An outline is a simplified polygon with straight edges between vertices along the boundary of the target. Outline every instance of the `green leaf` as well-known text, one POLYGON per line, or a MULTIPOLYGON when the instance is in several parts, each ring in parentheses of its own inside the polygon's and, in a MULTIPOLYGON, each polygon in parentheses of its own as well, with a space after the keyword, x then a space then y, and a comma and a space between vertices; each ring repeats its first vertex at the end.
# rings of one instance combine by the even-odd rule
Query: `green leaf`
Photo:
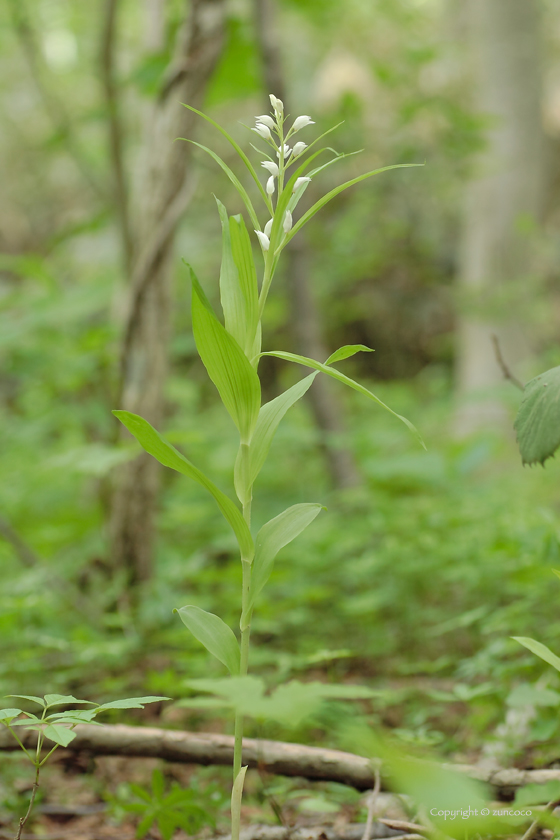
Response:
POLYGON ((368 172, 346 182, 330 191, 315 203, 298 221, 289 232, 286 238, 285 245, 312 217, 338 194, 352 186, 368 178, 386 171, 399 168, 406 168, 423 166, 425 164, 398 164, 384 167, 368 172))
MULTIPOLYGON (((228 217, 226 207, 216 198, 222 227, 222 259, 220 275, 220 294, 226 329, 250 358, 255 355, 252 351, 258 324, 258 285, 249 236, 241 216, 228 217)), ((260 352, 260 346, 256 352, 260 352)))
POLYGON ((233 258, 237 268, 240 288, 245 304, 244 340, 238 343, 244 348, 246 355, 251 356, 258 322, 258 284, 251 243, 245 224, 240 214, 229 218, 229 225, 233 258))
POLYGON ((560 365, 532 379, 525 385, 523 398, 514 423, 523 464, 545 463, 546 459, 552 456, 560 445, 560 365))
POLYGON ((549 664, 553 666, 558 671, 560 671, 560 658, 553 653, 547 646, 537 641, 527 637, 511 637, 532 652, 549 664))
POLYGON ((240 666, 240 655, 238 643, 232 630, 217 616, 194 606, 186 606, 175 611, 179 614, 180 618, 197 640, 201 642, 211 654, 224 664, 232 675, 238 674, 240 666))
POLYGON ((236 505, 209 479, 177 450, 145 420, 139 416, 126 411, 116 410, 112 413, 120 420, 146 451, 164 465, 194 479, 212 494, 225 518, 231 526, 237 538, 243 558, 250 562, 253 556, 254 549, 253 540, 248 527, 236 505))
POLYGON ((248 604, 242 615, 241 624, 242 629, 246 626, 256 599, 269 579, 277 553, 300 534, 316 517, 322 508, 321 504, 311 503, 305 503, 292 506, 268 522, 260 529, 255 542, 255 556, 253 564, 248 604))
MULTIPOLYGON (((261 407, 249 449, 249 466, 248 487, 252 486, 264 464, 274 436, 280 422, 291 406, 305 394, 311 385, 317 373, 312 373, 279 396, 261 407)), ((241 472, 242 465, 240 448, 235 464, 234 477, 235 487, 238 498, 242 499, 242 495, 244 484, 241 472)))
POLYGON ((46 694, 44 698, 47 707, 58 705, 83 704, 97 705, 90 701, 82 700, 76 698, 71 695, 46 694))
POLYGON ((260 407, 261 390, 259 377, 236 340, 229 334, 216 317, 192 269, 191 274, 193 288, 192 301, 192 313, 193 331, 198 351, 210 377, 216 386, 223 403, 238 429, 243 443, 249 443, 256 423, 260 407))
MULTIPOLYGON (((188 138, 179 138, 203 150, 214 159, 226 174, 238 192, 246 207, 252 222, 257 230, 261 227, 252 203, 247 192, 237 177, 226 163, 214 152, 208 147, 188 138)), ((268 211, 272 214, 272 209, 264 193, 268 211)))
POLYGON ((76 737, 76 733, 64 726, 54 724, 50 724, 45 726, 43 730, 45 737, 59 745, 65 747, 76 737))
POLYGON ((9 708, 5 709, 0 709, 0 722, 8 723, 19 715, 22 714, 22 710, 18 709, 9 708))
POLYGON ((46 705, 44 699, 36 696, 20 695, 7 695, 7 697, 11 697, 15 698, 24 699, 34 702, 43 707, 46 705))
POLYGON ((164 779, 163 775, 159 769, 154 769, 152 776, 152 791, 154 798, 158 799, 162 799, 164 795, 165 791, 165 786, 164 779))
POLYGON ((534 805, 546 803, 560 799, 560 780, 551 780, 543 784, 529 784, 516 791, 515 800, 515 806, 519 808, 528 805, 534 805))
POLYGON ((509 706, 527 706, 525 705, 551 707, 560 705, 560 693, 550 689, 546 689, 524 683, 516 686, 507 697, 506 701, 509 706))
POLYGON ((142 697, 128 698, 114 701, 100 705, 96 710, 96 712, 100 712, 109 710, 128 709, 142 709, 147 704, 163 701, 170 700, 171 698, 163 696, 144 696, 142 697))
POLYGON ((334 364, 335 362, 343 360, 352 356, 359 352, 374 352, 373 349, 361 344, 357 344, 355 345, 346 345, 340 348, 336 351, 326 360, 325 364, 328 365, 334 364))
POLYGON ((403 416, 396 413, 365 387, 346 376, 330 366, 302 356, 282 351, 272 351, 259 354, 263 356, 269 355, 299 364, 323 372, 355 390, 372 400, 403 422, 416 438, 424 449, 426 449, 425 445, 414 425, 403 416))
POLYGON ((241 809, 244 781, 247 770, 247 766, 242 766, 236 777, 232 788, 231 801, 231 831, 232 837, 239 837, 241 814, 241 809))

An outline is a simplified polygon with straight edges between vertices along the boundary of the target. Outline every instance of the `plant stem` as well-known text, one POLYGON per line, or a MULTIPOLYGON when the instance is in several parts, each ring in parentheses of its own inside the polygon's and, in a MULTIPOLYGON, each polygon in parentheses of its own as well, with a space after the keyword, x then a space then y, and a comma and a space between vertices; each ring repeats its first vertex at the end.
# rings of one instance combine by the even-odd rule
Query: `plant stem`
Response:
MULTIPOLYGON (((233 778, 234 784, 241 769, 242 756, 243 726, 244 722, 242 713, 236 713, 235 718, 234 745, 233 778)), ((250 619, 248 625, 241 631, 240 654, 240 676, 246 676, 248 672, 248 666, 250 635, 250 619)), ((248 603, 252 568, 250 563, 242 561, 242 614, 248 603)), ((250 528, 251 516, 251 495, 250 490, 246 496, 247 500, 243 505, 243 517, 250 528)), ((234 825, 232 821, 232 840, 239 840, 239 825, 234 825)), ((242 794, 242 790, 239 790, 239 798, 242 794)))
POLYGON ((37 791, 39 787, 39 778, 40 768, 37 764, 34 783, 33 785, 31 797, 28 809, 24 817, 21 817, 19 821, 19 825, 15 840, 21 840, 21 835, 24 827, 30 816, 34 803, 37 791))

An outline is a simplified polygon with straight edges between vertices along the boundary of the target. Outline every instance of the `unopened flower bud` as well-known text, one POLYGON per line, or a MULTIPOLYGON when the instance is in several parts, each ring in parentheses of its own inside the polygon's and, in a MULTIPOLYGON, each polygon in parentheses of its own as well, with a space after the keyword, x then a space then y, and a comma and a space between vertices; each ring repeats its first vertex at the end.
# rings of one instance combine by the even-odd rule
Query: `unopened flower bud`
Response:
POLYGON ((273 223, 273 219, 270 219, 266 224, 264 230, 264 232, 267 237, 270 237, 272 227, 273 223))
POLYGON ((270 245, 270 241, 268 236, 263 232, 255 230, 263 251, 268 251, 270 245))
POLYGON ((276 126, 276 124, 272 117, 268 115, 262 115, 256 117, 256 122, 266 125, 272 131, 276 126))
POLYGON ((267 126, 262 123, 258 123, 252 130, 259 134, 263 139, 271 139, 271 135, 270 130, 267 126))
POLYGON ((297 117, 293 124, 291 131, 296 132, 305 127, 311 124, 314 124, 314 122, 310 117, 306 115, 301 116, 297 117))
POLYGON ((294 157, 299 155, 307 148, 307 144, 301 141, 299 141, 294 145, 293 149, 293 153, 294 157))
POLYGON ((291 228, 293 223, 291 211, 287 210, 284 217, 283 224, 283 229, 285 233, 288 233, 291 228))
POLYGON ((294 193, 300 188, 311 181, 311 178, 307 176, 303 176, 305 177, 301 177, 297 178, 295 182, 293 187, 293 191, 294 193))
POLYGON ((269 95, 271 104, 274 110, 278 114, 283 114, 283 108, 284 108, 282 100, 276 97, 272 94, 269 95))
POLYGON ((266 187, 266 191, 269 196, 272 196, 275 190, 275 187, 274 176, 271 175, 268 180, 267 183, 266 187))
POLYGON ((260 165, 264 168, 272 175, 277 177, 279 174, 279 168, 277 164, 272 161, 263 161, 260 165))

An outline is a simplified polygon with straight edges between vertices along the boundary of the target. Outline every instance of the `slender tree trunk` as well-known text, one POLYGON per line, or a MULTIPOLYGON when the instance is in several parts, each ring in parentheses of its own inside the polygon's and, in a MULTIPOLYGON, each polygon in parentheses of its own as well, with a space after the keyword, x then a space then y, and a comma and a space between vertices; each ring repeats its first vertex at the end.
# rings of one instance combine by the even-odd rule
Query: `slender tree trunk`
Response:
MULTIPOLYGON (((292 332, 297 353, 323 361, 330 355, 323 340, 320 315, 309 281, 309 266, 312 256, 305 242, 305 234, 301 233, 286 247, 288 284, 290 303, 292 332)), ((341 401, 337 400, 332 387, 333 383, 323 376, 318 376, 308 393, 316 423, 321 433, 321 444, 334 487, 342 489, 359 485, 361 480, 352 452, 340 442, 345 432, 344 412, 341 401)), ((282 99, 289 112, 282 67, 274 0, 255 0, 255 17, 263 64, 263 75, 267 90, 282 99)))
MULTIPOLYGON (((145 150, 141 180, 136 191, 139 210, 133 226, 134 256, 127 318, 121 356, 121 381, 118 407, 140 414, 156 427, 161 426, 163 415, 164 386, 167 370, 172 294, 173 241, 177 224, 192 194, 192 178, 188 169, 190 146, 175 140, 192 136, 197 118, 180 103, 187 103, 200 108, 210 78, 222 50, 224 30, 224 0, 192 0, 186 3, 185 22, 178 34, 174 58, 169 68, 146 128, 145 150)), ((120 469, 113 497, 110 530, 113 562, 126 570, 131 584, 148 580, 152 573, 153 526, 158 487, 159 465, 149 455, 143 454, 120 469)))
POLYGON ((503 378, 490 341, 493 333, 497 334, 505 359, 514 367, 528 355, 529 349, 520 311, 518 289, 531 281, 531 237, 527 230, 540 216, 543 194, 543 139, 540 110, 541 84, 539 68, 540 54, 538 0, 469 0, 460 10, 465 17, 474 86, 474 110, 488 119, 485 148, 476 161, 476 174, 466 188, 459 274, 460 311, 458 320, 456 381, 459 400, 456 429, 461 435, 503 420, 503 409, 494 392, 503 378))

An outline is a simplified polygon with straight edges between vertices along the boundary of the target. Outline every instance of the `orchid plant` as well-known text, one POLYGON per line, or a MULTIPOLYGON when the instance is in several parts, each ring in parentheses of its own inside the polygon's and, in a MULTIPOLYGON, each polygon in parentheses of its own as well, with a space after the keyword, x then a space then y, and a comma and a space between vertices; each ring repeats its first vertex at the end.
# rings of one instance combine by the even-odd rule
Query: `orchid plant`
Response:
MULTIPOLYGON (((320 154, 334 150, 313 148, 335 127, 308 144, 301 140, 292 144, 296 134, 314 124, 309 115, 298 116, 287 129, 282 100, 270 94, 271 113, 257 117, 253 130, 267 146, 261 166, 269 174, 264 185, 245 152, 226 130, 207 115, 186 105, 222 133, 234 148, 255 184, 268 219, 262 225, 249 194, 238 177, 214 151, 192 140, 186 140, 208 153, 231 180, 243 201, 262 252, 264 266, 259 284, 249 232, 241 215, 229 216, 222 202, 217 201, 222 230, 222 257, 219 283, 224 325, 215 313, 192 269, 192 325, 198 353, 239 433, 239 449, 233 471, 233 484, 242 509, 142 417, 120 409, 113 412, 143 447, 162 464, 192 478, 210 492, 238 540, 241 563, 240 639, 219 617, 191 604, 175 610, 194 637, 237 678, 248 675, 251 621, 257 598, 271 575, 276 555, 315 519, 323 507, 317 503, 295 504, 265 524, 254 538, 251 532, 251 513, 254 485, 268 454, 276 429, 289 408, 308 391, 319 371, 349 386, 399 418, 420 439, 410 421, 394 412, 366 388, 332 366, 360 351, 371 351, 363 345, 345 345, 323 362, 287 352, 262 350, 262 319, 267 297, 282 251, 303 226, 324 206, 345 189, 383 171, 413 164, 389 166, 362 174, 327 192, 294 222, 294 214, 305 190, 322 170, 346 156, 335 153, 324 165, 308 169, 320 154), (261 405, 261 385, 258 373, 259 359, 267 354, 309 368, 314 371, 267 404, 261 405)), ((246 768, 242 763, 243 711, 235 711, 235 740, 231 808, 233 840, 239 839, 241 799, 246 768)))

